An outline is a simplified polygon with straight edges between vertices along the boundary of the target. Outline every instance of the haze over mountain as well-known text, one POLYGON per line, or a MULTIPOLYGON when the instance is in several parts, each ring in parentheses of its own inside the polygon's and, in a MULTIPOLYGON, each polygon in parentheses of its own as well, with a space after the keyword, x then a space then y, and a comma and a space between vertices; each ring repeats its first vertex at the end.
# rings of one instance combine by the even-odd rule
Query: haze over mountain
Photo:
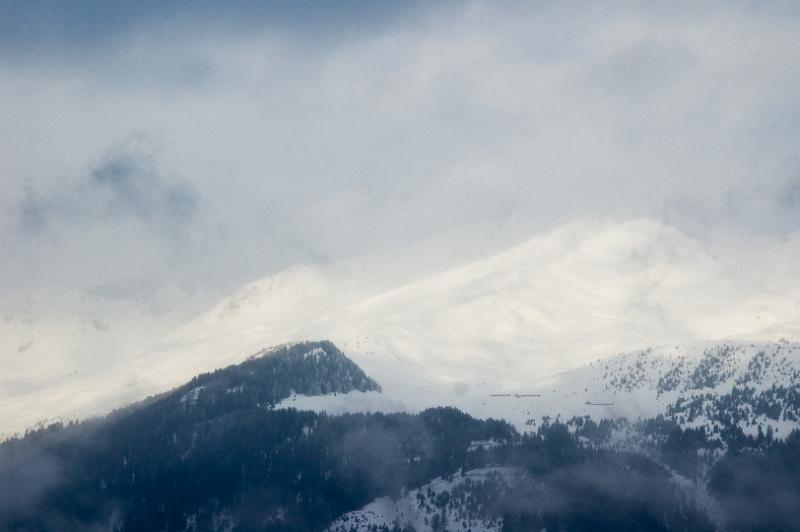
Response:
POLYGON ((330 339, 344 348, 363 369, 383 383, 389 398, 412 409, 438 404, 451 404, 469 390, 482 396, 492 392, 526 392, 536 380, 567 370, 579 368, 599 358, 646 347, 713 339, 776 340, 797 334, 799 290, 791 274, 764 261, 771 251, 753 251, 751 256, 715 256, 675 228, 653 220, 640 219, 623 222, 591 221, 569 224, 494 255, 386 289, 385 271, 392 269, 392 256, 325 267, 296 267, 248 285, 134 357, 114 367, 94 366, 55 383, 28 377, 26 363, 19 374, 6 372, 2 415, 13 432, 45 418, 100 413, 180 384, 195 374, 240 361, 264 347, 314 338, 330 339), (748 261, 764 262, 762 269, 743 268, 748 261))
POLYGON ((663 529, 667 530, 792 529, 797 521, 800 394, 793 384, 800 376, 800 345, 783 342, 767 345, 728 343, 644 351, 610 359, 544 383, 537 394, 494 394, 482 397, 486 410, 510 420, 476 419, 455 408, 434 407, 414 412, 371 412, 364 406, 383 389, 331 342, 299 342, 259 351, 243 362, 197 376, 173 389, 100 418, 74 423, 54 423, 0 443, 0 527, 9 530, 88 528, 115 530, 423 530, 527 530, 541 528, 663 529), (361 410, 355 414, 330 409, 332 403, 343 397, 361 410), (593 398, 576 410, 577 397, 593 398))
MULTIPOLYGON (((98 365, 118 366, 244 285, 300 264, 323 270, 367 256, 384 257, 371 267, 369 296, 484 257, 579 220, 608 216, 619 221, 646 218, 670 225, 743 272, 735 278, 759 277, 763 269, 796 269, 798 217, 797 113, 800 66, 796 60, 797 9, 790 5, 676 6, 497 5, 493 2, 377 5, 357 1, 337 2, 336 7, 280 2, 166 6, 154 1, 130 5, 81 0, 78 6, 54 2, 5 2, 0 8, 0 258, 0 371, 50 383, 98 365), (728 242, 738 252, 727 258, 728 242)), ((783 271, 779 283, 797 271, 783 271)))
POLYGON ((800 7, 790 2, 740 3, 404 2, 283 0, 109 1, 0 0, 0 529, 7 530, 421 530, 785 530, 800 524, 800 190, 800 7))

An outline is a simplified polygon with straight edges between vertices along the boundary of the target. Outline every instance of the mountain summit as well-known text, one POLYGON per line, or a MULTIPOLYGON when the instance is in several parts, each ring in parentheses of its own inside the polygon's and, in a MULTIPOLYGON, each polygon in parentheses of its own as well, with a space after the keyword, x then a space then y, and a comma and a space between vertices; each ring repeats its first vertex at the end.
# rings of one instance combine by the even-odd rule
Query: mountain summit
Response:
POLYGON ((86 415, 166 390, 200 373, 241 361, 261 347, 326 337, 347 351, 360 366, 381 382, 385 390, 412 396, 483 386, 496 388, 513 378, 538 378, 583 366, 598 358, 652 346, 732 337, 771 341, 792 332, 797 320, 796 302, 800 297, 797 285, 786 271, 764 262, 760 268, 741 268, 741 260, 758 261, 757 253, 717 255, 671 226, 653 220, 641 219, 620 223, 589 221, 569 224, 494 255, 396 286, 384 279, 392 261, 341 264, 329 267, 296 267, 248 285, 180 329, 152 349, 115 368, 89 372, 60 385, 58 390, 35 387, 8 393, 0 414, 13 432, 51 415, 86 415))

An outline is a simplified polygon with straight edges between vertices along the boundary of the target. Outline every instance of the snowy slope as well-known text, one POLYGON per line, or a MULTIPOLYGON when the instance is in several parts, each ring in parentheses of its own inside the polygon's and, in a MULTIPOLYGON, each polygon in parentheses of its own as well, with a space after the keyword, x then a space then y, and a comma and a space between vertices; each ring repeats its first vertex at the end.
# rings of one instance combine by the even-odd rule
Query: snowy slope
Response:
MULTIPOLYGON (((768 394, 777 389, 794 390, 800 380, 800 344, 783 341, 761 343, 728 341, 662 346, 599 360, 579 369, 541 379, 516 379, 515 384, 520 392, 537 395, 532 397, 491 397, 485 406, 490 412, 498 402, 503 401, 507 419, 519 427, 534 425, 546 416, 568 419, 575 416, 589 416, 595 419, 621 417, 633 420, 664 415, 686 426, 717 424, 712 418, 720 414, 714 402, 724 398, 735 390, 751 390, 753 395, 768 394), (709 407, 690 414, 685 406, 698 399, 709 407)), ((739 398, 733 402, 747 410, 738 424, 748 432, 754 432, 759 424, 778 428, 781 436, 800 426, 800 404, 778 399, 775 403, 783 403, 772 419, 752 410, 751 399, 739 398)))
MULTIPOLYGON (((214 366, 220 357, 239 356, 265 345, 310 338, 327 338, 338 344, 369 372, 391 376, 400 371, 433 383, 481 382, 533 371, 548 374, 578 367, 595 358, 646 346, 738 335, 779 334, 783 325, 797 322, 798 289, 789 281, 780 291, 746 275, 733 264, 716 259, 673 228, 654 221, 641 220, 619 224, 573 224, 489 258, 436 274, 384 293, 362 297, 356 279, 331 274, 324 277, 311 267, 290 273, 295 277, 284 282, 301 293, 295 299, 252 285, 178 333, 150 358, 207 361, 214 366)), ((261 286, 274 286, 289 273, 262 282, 261 286)))
POLYGON ((467 485, 491 483, 495 490, 513 488, 521 472, 513 468, 503 467, 477 469, 445 478, 438 478, 417 489, 411 490, 402 497, 396 500, 386 497, 376 500, 359 510, 347 513, 336 520, 328 529, 331 532, 369 531, 386 527, 390 530, 395 529, 411 529, 420 532, 437 530, 486 532, 502 530, 502 519, 488 519, 480 515, 480 505, 470 498, 473 496, 467 485), (460 487, 463 491, 461 498, 454 494, 460 487), (442 504, 443 499, 442 495, 446 495, 446 503, 442 504))
POLYGON ((568 420, 575 417, 589 417, 596 420, 624 418, 634 421, 662 415, 684 426, 722 427, 731 420, 749 434, 772 427, 777 437, 784 437, 800 425, 800 394, 796 388, 800 378, 800 344, 782 341, 761 343, 721 341, 662 346, 602 359, 577 369, 545 377, 520 374, 501 388, 483 383, 461 392, 433 387, 426 389, 415 383, 415 395, 404 393, 401 400, 384 387, 385 394, 348 393, 335 396, 295 396, 280 403, 277 407, 324 411, 335 414, 351 411, 383 411, 419 410, 436 405, 452 405, 478 418, 502 418, 515 425, 519 431, 536 430, 545 418, 568 420))
POLYGON ((330 339, 381 385, 393 405, 411 409, 487 396, 491 392, 525 392, 530 382, 584 366, 595 359, 654 345, 730 337, 771 340, 797 334, 799 289, 791 268, 749 267, 738 254, 720 259, 672 227, 648 219, 620 223, 590 221, 571 224, 487 258, 437 273, 392 289, 373 272, 392 270, 391 262, 365 267, 297 267, 249 285, 169 336, 156 347, 111 370, 101 368, 57 386, 37 387, 5 396, 0 411, 4 432, 13 432, 45 417, 94 414, 177 385, 199 373, 240 361, 267 346, 302 340, 330 339))

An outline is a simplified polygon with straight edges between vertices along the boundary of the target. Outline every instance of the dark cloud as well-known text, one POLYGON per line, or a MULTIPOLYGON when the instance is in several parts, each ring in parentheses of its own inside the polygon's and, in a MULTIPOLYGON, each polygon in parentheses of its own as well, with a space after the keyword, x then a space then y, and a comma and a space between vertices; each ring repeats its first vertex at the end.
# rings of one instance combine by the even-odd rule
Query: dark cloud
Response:
POLYGON ((238 31, 278 31, 304 39, 318 41, 333 37, 353 36, 381 30, 418 13, 420 2, 372 2, 364 0, 341 0, 334 2, 318 2, 311 0, 272 0, 261 2, 250 0, 235 0, 228 2, 205 0, 190 3, 174 1, 146 0, 134 2, 108 2, 100 0, 80 0, 73 2, 62 2, 51 0, 33 0, 29 2, 4 1, 0 2, 0 57, 12 61, 21 58, 27 60, 48 54, 63 55, 90 53, 107 53, 110 46, 128 43, 140 38, 150 30, 160 30, 175 34, 185 32, 187 26, 198 27, 208 34, 234 29, 238 31))
POLYGON ((83 292, 91 297, 114 302, 127 302, 151 314, 164 312, 169 309, 163 302, 159 301, 158 292, 161 287, 153 279, 138 277, 111 280, 107 282, 88 284, 83 287, 83 292))
POLYGON ((152 165, 150 160, 131 155, 127 153, 121 153, 107 159, 91 172, 91 185, 110 193, 111 198, 105 207, 105 213, 110 216, 129 214, 145 222, 160 218, 173 224, 180 224, 191 219, 194 215, 198 200, 193 190, 186 184, 171 181, 158 173, 152 165))
POLYGON ((778 194, 778 202, 785 208, 797 214, 800 214, 800 175, 797 175, 786 180, 778 194))
POLYGON ((142 294, 152 294, 155 290, 154 283, 146 279, 132 278, 109 282, 84 286, 84 291, 88 294, 97 297, 107 299, 118 300, 131 299, 137 297, 141 297, 142 294))
POLYGON ((171 178, 162 174, 155 165, 152 156, 123 148, 109 155, 88 172, 86 177, 69 185, 40 195, 28 189, 19 207, 19 225, 27 234, 34 235, 62 229, 66 226, 134 220, 158 235, 174 238, 179 237, 182 231, 194 218, 198 208, 199 198, 193 187, 186 182, 171 178))
POLYGON ((26 231, 30 233, 37 233, 43 230, 47 224, 47 212, 49 209, 44 199, 38 196, 28 187, 25 191, 25 195, 19 207, 19 225, 26 231))

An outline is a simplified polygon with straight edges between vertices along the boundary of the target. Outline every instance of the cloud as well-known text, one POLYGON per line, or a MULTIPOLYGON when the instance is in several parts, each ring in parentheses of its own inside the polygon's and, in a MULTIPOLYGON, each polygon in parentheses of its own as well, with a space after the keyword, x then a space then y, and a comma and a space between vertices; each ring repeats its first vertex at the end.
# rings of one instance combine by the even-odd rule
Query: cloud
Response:
POLYGON ((794 214, 800 213, 800 174, 789 178, 783 183, 778 192, 777 197, 778 203, 794 214))
POLYGON ((266 31, 280 34, 297 41, 331 44, 370 33, 383 26, 391 26, 418 16, 423 4, 417 1, 379 4, 363 0, 343 0, 332 4, 303 0, 271 0, 264 2, 236 0, 221 5, 213 0, 202 0, 188 4, 148 0, 132 3, 111 3, 95 0, 81 0, 68 4, 50 0, 35 0, 21 4, 12 2, 0 2, 0 59, 16 65, 58 59, 96 60, 106 54, 124 49, 149 35, 154 29, 167 35, 181 35, 189 27, 203 32, 206 37, 226 39, 230 33, 253 35, 266 31))
POLYGON ((14 448, 9 445, 0 447, 0 496, 0 515, 7 516, 25 515, 35 512, 38 504, 48 492, 63 482, 63 466, 53 457, 36 449, 14 448))
POLYGON ((579 217, 660 218, 711 244, 720 232, 745 242, 764 235, 777 238, 800 230, 793 208, 800 111, 800 64, 794 59, 799 11, 791 6, 738 4, 677 6, 496 3, 397 4, 349 2, 198 3, 189 10, 172 3, 113 4, 88 0, 75 3, 28 2, 4 4, 0 24, 0 247, 7 273, 0 281, 0 294, 42 287, 116 286, 128 279, 158 280, 148 300, 162 301, 164 287, 186 286, 186 293, 208 292, 198 300, 170 303, 190 315, 245 283, 297 263, 328 262, 409 247, 440 233, 492 235, 462 248, 490 252, 579 217))
POLYGON ((188 183, 172 179, 161 174, 155 166, 152 156, 123 147, 111 153, 78 180, 69 185, 39 194, 27 189, 25 197, 19 207, 19 224, 28 233, 34 235, 44 231, 61 229, 65 225, 86 225, 110 223, 121 220, 132 219, 150 228, 156 236, 178 237, 182 229, 193 220, 198 207, 199 199, 196 192, 188 183))

